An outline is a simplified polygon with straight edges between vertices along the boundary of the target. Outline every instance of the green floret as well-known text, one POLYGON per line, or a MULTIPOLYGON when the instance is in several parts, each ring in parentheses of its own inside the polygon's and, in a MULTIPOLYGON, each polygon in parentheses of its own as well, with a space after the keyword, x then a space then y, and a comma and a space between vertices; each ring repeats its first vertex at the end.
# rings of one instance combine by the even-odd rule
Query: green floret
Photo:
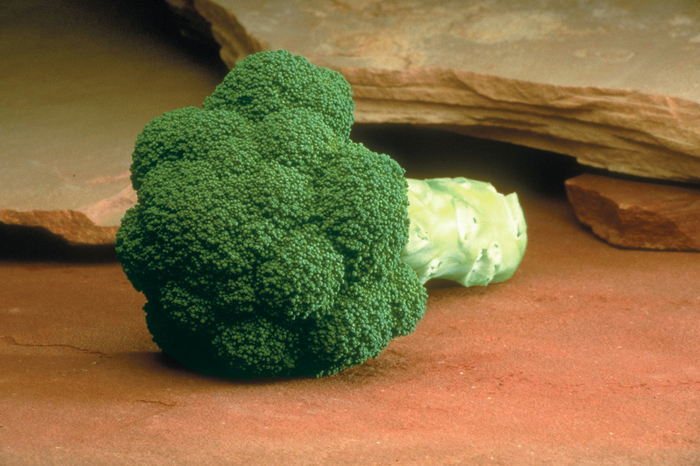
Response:
POLYGON ((253 147, 248 122, 236 113, 224 110, 215 110, 204 112, 195 107, 187 107, 166 113, 150 122, 137 138, 131 169, 131 181, 135 190, 139 190, 147 173, 158 165, 168 161, 185 161, 211 159, 217 158, 222 153, 231 155, 234 160, 247 161, 255 155, 251 153, 253 147))
POLYGON ((206 110, 224 109, 235 112, 251 122, 259 122, 269 115, 293 109, 303 109, 316 113, 341 140, 348 140, 354 119, 353 115, 354 107, 350 85, 340 74, 329 69, 317 67, 310 63, 303 56, 295 56, 286 51, 281 50, 274 52, 261 52, 247 58, 240 62, 209 97, 205 99, 202 107, 206 110))
POLYGON ((495 191, 470 204, 437 191, 438 186, 405 179, 403 169, 387 155, 377 154, 349 139, 354 107, 349 85, 339 73, 312 65, 304 58, 281 50, 254 54, 241 61, 199 108, 189 107, 166 113, 147 125, 136 141, 131 172, 138 203, 126 213, 117 234, 116 253, 130 282, 146 296, 146 322, 157 346, 183 364, 205 374, 237 378, 329 375, 378 356, 392 339, 412 332, 425 311, 427 295, 422 283, 433 275, 470 276, 460 283, 483 283, 508 277, 517 265, 524 250, 524 220, 518 224, 517 201, 503 203, 498 215, 511 215, 502 222, 483 221, 491 227, 482 234, 475 224, 480 217, 489 220, 488 206, 499 204, 495 191), (475 243, 464 247, 460 267, 453 265, 455 244, 469 240, 475 243), (454 232, 460 238, 446 238, 442 231, 454 232), (520 250, 520 257, 500 257, 520 250))

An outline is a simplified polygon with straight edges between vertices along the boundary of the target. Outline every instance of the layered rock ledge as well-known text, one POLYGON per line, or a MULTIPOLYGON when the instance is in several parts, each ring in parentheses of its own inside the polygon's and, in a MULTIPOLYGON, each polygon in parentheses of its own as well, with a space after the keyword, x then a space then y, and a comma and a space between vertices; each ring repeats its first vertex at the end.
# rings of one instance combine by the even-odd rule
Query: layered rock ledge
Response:
POLYGON ((626 174, 695 183, 700 182, 700 87, 696 79, 700 72, 700 12, 684 1, 665 2, 663 6, 636 7, 620 1, 578 4, 551 0, 530 8, 514 0, 483 2, 459 2, 419 0, 413 2, 366 0, 361 2, 200 0, 166 0, 182 20, 182 29, 203 38, 208 31, 221 47, 221 57, 230 68, 248 54, 267 49, 284 48, 342 72, 353 86, 357 121, 372 123, 408 123, 444 128, 467 134, 530 146, 576 157, 580 163, 626 174))

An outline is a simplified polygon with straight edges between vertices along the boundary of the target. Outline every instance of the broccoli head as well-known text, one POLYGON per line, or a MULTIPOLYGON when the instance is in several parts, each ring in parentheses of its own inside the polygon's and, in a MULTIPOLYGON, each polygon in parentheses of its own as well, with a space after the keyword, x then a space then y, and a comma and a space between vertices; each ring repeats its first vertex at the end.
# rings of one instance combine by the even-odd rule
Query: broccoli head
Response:
MULTIPOLYGON (((431 189, 412 189, 415 206, 424 205, 431 215, 418 213, 409 219, 409 184, 401 167, 387 155, 376 153, 349 139, 354 109, 350 85, 339 73, 310 64, 305 58, 282 50, 256 53, 238 63, 200 108, 190 107, 168 112, 150 122, 136 140, 131 169, 131 182, 137 193, 137 204, 126 212, 117 234, 116 248, 119 261, 134 287, 146 295, 146 322, 156 344, 165 352, 192 369, 206 374, 237 378, 329 375, 377 356, 393 338, 411 333, 425 311, 427 295, 422 282, 446 269, 454 276, 454 267, 440 268, 443 258, 451 255, 449 242, 441 236, 433 236, 425 229, 454 213, 430 207, 431 189)), ((487 246, 487 253, 462 254, 479 271, 474 282, 485 284, 499 273, 487 246)), ((504 223, 517 234, 517 220, 504 223)))
POLYGON ((242 378, 285 375, 323 376, 357 364, 378 355, 392 338, 412 332, 424 312, 427 295, 414 270, 400 259, 400 252, 408 240, 407 185, 403 170, 389 156, 375 153, 349 139, 354 107, 348 82, 336 72, 310 64, 306 59, 281 50, 253 54, 239 63, 200 108, 191 107, 168 112, 150 122, 136 140, 131 181, 138 194, 138 203, 126 213, 117 235, 116 252, 129 280, 148 299, 145 308, 148 328, 161 349, 190 368, 208 374, 242 378))

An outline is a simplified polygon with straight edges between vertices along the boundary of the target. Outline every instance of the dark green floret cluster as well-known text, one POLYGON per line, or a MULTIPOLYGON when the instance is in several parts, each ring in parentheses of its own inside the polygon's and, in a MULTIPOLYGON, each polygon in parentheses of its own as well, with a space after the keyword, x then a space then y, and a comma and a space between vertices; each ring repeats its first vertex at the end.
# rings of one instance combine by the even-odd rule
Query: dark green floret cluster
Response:
POLYGON ((424 313, 427 295, 415 271, 399 258, 408 240, 409 227, 407 185, 402 168, 387 155, 375 153, 349 139, 354 107, 349 84, 341 75, 283 50, 257 53, 238 63, 200 108, 190 107, 168 112, 150 122, 136 140, 131 179, 139 202, 126 213, 117 235, 117 255, 128 278, 146 297, 146 321, 154 340, 162 350, 190 368, 206 374, 237 378, 284 376, 321 376, 332 374, 377 356, 393 338, 410 333, 424 313))

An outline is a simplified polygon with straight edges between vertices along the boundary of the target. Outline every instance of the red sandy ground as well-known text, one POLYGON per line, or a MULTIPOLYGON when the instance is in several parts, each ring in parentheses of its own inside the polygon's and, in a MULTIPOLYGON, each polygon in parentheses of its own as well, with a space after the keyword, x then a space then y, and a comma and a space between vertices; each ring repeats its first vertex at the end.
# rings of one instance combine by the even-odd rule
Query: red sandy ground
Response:
POLYGON ((619 250, 601 242, 579 227, 565 201, 540 199, 524 203, 530 238, 529 249, 519 271, 508 283, 470 288, 432 283, 427 313, 413 334, 397 340, 376 360, 327 378, 243 382, 199 376, 162 356, 150 340, 141 309, 143 297, 132 289, 118 265, 0 264, 0 465, 239 464, 405 464, 700 465, 700 254, 619 250))

